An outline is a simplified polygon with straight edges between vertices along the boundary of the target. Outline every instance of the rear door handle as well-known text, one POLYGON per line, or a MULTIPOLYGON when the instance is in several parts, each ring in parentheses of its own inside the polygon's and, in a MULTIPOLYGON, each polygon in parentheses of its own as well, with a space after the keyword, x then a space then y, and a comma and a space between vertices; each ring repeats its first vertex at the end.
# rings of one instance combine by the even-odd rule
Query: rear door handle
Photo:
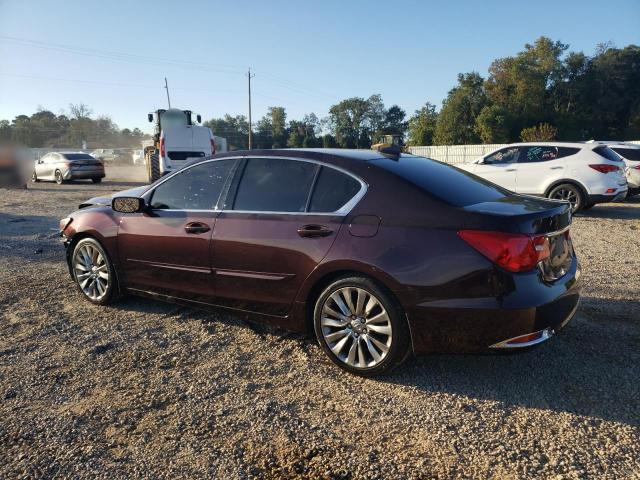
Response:
POLYGON ((331 235, 334 231, 322 225, 312 224, 310 225, 306 225, 298 229, 297 232, 300 237, 307 238, 312 238, 325 237, 331 235))
POLYGON ((206 224, 199 222, 192 222, 185 225, 185 231, 190 234, 196 234, 208 232, 211 228, 206 224))
POLYGON ((555 170, 561 169, 565 168, 561 166, 556 166, 554 167, 550 167, 551 170, 555 170))
POLYGON ((511 172, 516 171, 516 168, 509 168, 511 169, 506 169, 506 172, 511 172))

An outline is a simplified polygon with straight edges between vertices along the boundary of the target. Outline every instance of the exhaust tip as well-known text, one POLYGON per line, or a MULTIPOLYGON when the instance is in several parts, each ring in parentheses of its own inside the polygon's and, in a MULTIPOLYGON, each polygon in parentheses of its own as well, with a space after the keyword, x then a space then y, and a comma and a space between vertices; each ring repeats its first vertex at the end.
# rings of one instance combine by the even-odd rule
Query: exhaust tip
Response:
POLYGON ((508 339, 492 345, 488 348, 497 349, 511 349, 524 348, 539 344, 549 339, 555 332, 551 329, 547 328, 542 330, 508 339))

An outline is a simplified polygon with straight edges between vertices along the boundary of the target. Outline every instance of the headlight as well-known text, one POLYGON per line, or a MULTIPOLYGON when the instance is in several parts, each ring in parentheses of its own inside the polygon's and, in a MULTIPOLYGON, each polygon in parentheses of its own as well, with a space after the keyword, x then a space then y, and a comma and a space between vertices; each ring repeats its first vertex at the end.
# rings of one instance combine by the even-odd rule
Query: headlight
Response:
POLYGON ((66 217, 62 219, 61 218, 59 225, 60 229, 60 233, 62 233, 72 221, 73 220, 72 217, 66 217))

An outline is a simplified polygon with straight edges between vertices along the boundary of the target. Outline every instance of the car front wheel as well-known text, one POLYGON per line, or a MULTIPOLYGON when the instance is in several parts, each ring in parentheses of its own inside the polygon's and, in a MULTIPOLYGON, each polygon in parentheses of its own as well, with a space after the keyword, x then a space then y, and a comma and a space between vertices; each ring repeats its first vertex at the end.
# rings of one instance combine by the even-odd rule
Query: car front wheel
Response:
POLYGON ((117 289, 115 270, 107 254, 99 242, 92 238, 86 238, 79 241, 75 246, 71 257, 73 276, 76 283, 80 291, 85 297, 89 301, 96 304, 105 305, 115 298, 117 289))
POLYGON ((59 170, 56 170, 55 173, 55 182, 60 185, 61 184, 62 184, 64 180, 62 174, 59 170))
POLYGON ((314 327, 316 335, 324 351, 334 363, 345 370, 355 374, 368 377, 386 373, 404 361, 410 352, 410 336, 405 316, 396 301, 388 293, 368 277, 353 276, 339 279, 327 287, 319 296, 314 309, 314 327))

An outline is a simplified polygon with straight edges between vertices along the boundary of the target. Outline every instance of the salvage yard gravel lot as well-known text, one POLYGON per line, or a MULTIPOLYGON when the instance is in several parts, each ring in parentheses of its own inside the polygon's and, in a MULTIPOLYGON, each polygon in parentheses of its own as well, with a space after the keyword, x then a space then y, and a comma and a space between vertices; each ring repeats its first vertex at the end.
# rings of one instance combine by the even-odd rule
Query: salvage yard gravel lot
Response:
POLYGON ((58 220, 74 210, 80 201, 137 185, 111 177, 102 183, 30 184, 28 190, 0 190, 0 478, 135 478, 489 478, 640 478, 640 200, 599 206, 575 218, 571 233, 583 268, 585 286, 578 314, 563 332, 538 349, 517 355, 469 356, 438 355, 411 359, 389 376, 369 380, 346 374, 331 365, 313 339, 250 324, 228 313, 211 313, 129 296, 111 307, 96 307, 83 300, 68 276, 57 232, 58 220))

